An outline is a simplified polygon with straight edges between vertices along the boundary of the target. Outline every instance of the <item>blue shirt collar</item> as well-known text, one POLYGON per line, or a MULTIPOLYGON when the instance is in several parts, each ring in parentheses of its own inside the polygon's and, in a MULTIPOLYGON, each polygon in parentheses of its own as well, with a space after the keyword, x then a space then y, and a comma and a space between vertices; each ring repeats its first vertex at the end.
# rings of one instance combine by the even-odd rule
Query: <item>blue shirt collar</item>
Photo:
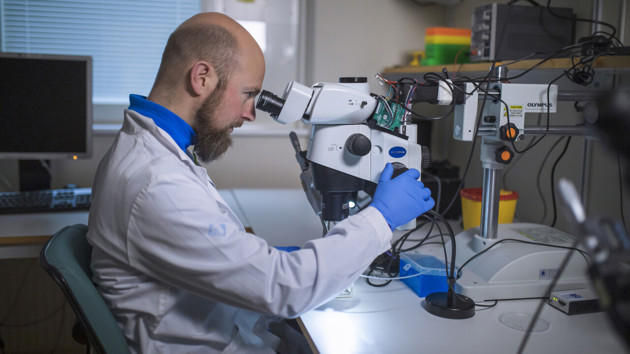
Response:
POLYGON ((190 125, 174 113, 159 104, 149 101, 146 97, 134 94, 130 94, 130 104, 129 109, 137 112, 145 116, 153 119, 156 125, 168 133, 180 148, 185 151, 192 143, 195 137, 194 131, 190 125))

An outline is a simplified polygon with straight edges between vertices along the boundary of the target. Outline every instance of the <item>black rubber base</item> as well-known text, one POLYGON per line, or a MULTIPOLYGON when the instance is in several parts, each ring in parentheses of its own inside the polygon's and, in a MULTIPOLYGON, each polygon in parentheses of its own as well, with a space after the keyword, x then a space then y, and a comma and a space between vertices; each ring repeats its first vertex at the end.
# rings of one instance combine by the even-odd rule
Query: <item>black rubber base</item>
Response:
POLYGON ((436 293, 431 293, 425 297, 425 309, 430 313, 436 316, 452 319, 463 319, 473 317, 475 313, 475 305, 473 300, 466 296, 459 294, 454 294, 447 292, 440 292, 436 293))

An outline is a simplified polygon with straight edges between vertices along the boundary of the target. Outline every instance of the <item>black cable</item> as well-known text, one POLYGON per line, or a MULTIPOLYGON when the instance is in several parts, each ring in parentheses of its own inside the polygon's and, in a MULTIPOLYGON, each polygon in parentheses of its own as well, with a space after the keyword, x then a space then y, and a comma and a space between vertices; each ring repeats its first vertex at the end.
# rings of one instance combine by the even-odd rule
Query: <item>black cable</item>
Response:
MULTIPOLYGON (((581 52, 583 46, 589 43, 594 42, 593 38, 579 43, 569 45, 555 51, 541 52, 537 52, 531 53, 525 56, 518 59, 515 59, 505 63, 502 63, 502 66, 509 66, 519 62, 527 59, 535 55, 550 54, 537 62, 530 67, 526 69, 522 72, 514 76, 503 79, 506 81, 511 81, 521 77, 532 71, 537 68, 541 65, 550 60, 567 51, 574 50, 578 50, 581 52)), ((469 81, 476 82, 483 82, 487 80, 487 76, 473 79, 469 81)))
MULTIPOLYGON (((478 134, 478 130, 481 122, 481 118, 488 96, 489 95, 485 95, 482 102, 474 129, 471 149, 461 181, 452 199, 442 213, 445 214, 449 211, 457 199, 457 197, 463 187, 467 174, 469 170, 476 144, 478 134)), ((504 38, 505 30, 508 24, 513 5, 516 0, 511 0, 508 5, 508 10, 504 21, 503 28, 500 34, 497 48, 500 48, 504 38)), ((487 74, 481 82, 487 82, 496 65, 498 53, 493 60, 487 74)), ((480 88, 476 85, 476 89, 480 88)))
MULTIPOLYGON (((445 269, 446 279, 451 279, 454 277, 452 269, 450 273, 449 272, 449 265, 448 256, 446 248, 446 244, 444 240, 442 231, 438 223, 435 224, 438 229, 442 244, 442 248, 444 256, 445 269)), ((454 260, 454 256, 451 263, 454 264, 455 258, 454 260)), ((454 243, 454 234, 452 239, 454 243)), ((438 215, 440 214, 435 213, 438 215)))
MULTIPOLYGON (((454 196, 446 208, 441 213, 447 213, 457 199, 457 195, 463 187, 470 165, 476 142, 477 133, 481 121, 480 117, 484 109, 487 98, 489 97, 488 90, 483 90, 480 85, 475 85, 475 90, 479 89, 487 93, 482 102, 481 109, 476 122, 471 150, 461 182, 454 196)), ((520 74, 507 79, 512 80, 520 77, 535 69, 543 63, 555 57, 564 51, 581 47, 582 43, 565 47, 553 53, 520 74)), ((565 76, 571 78, 567 73, 575 68, 580 64, 584 65, 583 61, 574 64, 569 70, 564 72, 548 84, 547 95, 547 100, 549 103, 549 89, 554 82, 565 76)), ((545 134, 534 141, 529 142, 525 149, 520 152, 517 148, 513 141, 512 146, 517 153, 524 153, 538 144, 547 135, 545 134)), ((492 63, 491 67, 485 78, 477 79, 467 79, 473 84, 477 81, 487 82, 490 75, 496 65, 496 58, 492 63)), ((445 80, 435 73, 428 73, 423 76, 426 79, 434 78, 438 80, 445 80)), ((549 121, 550 108, 547 104, 547 130, 549 129, 550 119, 549 121)), ((447 115, 440 117, 434 119, 441 119, 451 113, 450 110, 447 115)), ((509 121, 509 109, 505 109, 508 113, 508 123, 509 121)), ((502 32, 499 43, 499 45, 503 37, 502 32)), ((590 61, 594 61, 597 57, 593 57, 590 61)), ((510 16, 506 16, 506 22, 505 26, 509 17, 510 16)), ((508 10, 508 14, 511 9, 511 5, 508 10)), ((509 3, 512 5, 514 1, 509 3)), ((450 92, 453 92, 452 87, 450 92)), ((451 86, 450 82, 449 87, 451 86)))
POLYGON ((388 251, 382 255, 380 262, 373 263, 370 267, 367 273, 368 276, 372 276, 376 271, 387 274, 387 277, 382 277, 383 283, 376 284, 371 281, 371 278, 366 278, 367 284, 374 287, 382 287, 386 286, 391 283, 392 279, 388 278, 393 278, 399 276, 399 257, 393 255, 393 252, 388 251))
MULTIPOLYGON (((448 212, 457 198, 457 195, 463 186, 465 179, 467 175, 474 150, 478 128, 480 124, 480 115, 478 118, 475 127, 473 142, 471 150, 461 182, 454 197, 442 213, 448 212)), ((573 49, 580 48, 584 43, 567 46, 553 53, 549 56, 541 60, 531 67, 518 75, 509 78, 506 80, 513 80, 522 76, 533 70, 547 61, 565 51, 573 49)), ((565 76, 572 78, 569 74, 570 71, 575 69, 580 64, 584 65, 589 64, 582 61, 576 63, 568 70, 553 80, 548 84, 547 97, 549 103, 549 89, 554 82, 565 76)), ((547 135, 545 134, 537 140, 529 142, 524 151, 519 151, 513 141, 512 146, 517 153, 524 153, 538 144, 547 135)), ((424 75, 425 80, 443 80, 448 83, 451 93, 453 94, 452 84, 447 81, 435 73, 428 73, 424 75)), ((483 81, 487 81, 496 64, 496 59, 493 60, 491 68, 485 78, 477 79, 472 79, 468 78, 467 82, 483 81)), ((480 112, 482 113, 489 93, 485 89, 486 95, 484 98, 480 112)), ((550 121, 549 118, 550 108, 547 104, 547 131, 549 128, 550 121)), ((434 117, 428 119, 441 119, 449 115, 454 107, 447 114, 440 117, 434 117)), ((502 101, 508 112, 508 123, 509 121, 509 110, 506 103, 502 101)), ((475 90, 479 89, 483 91, 480 85, 475 85, 475 90)), ((503 37, 503 32, 500 38, 499 45, 503 37)), ((511 1, 509 5, 511 5, 517 1, 511 1)), ((507 24, 509 16, 506 16, 506 24, 507 24)), ((590 61, 594 61, 597 57, 593 57, 590 61)), ((511 7, 507 10, 512 10, 511 7)), ((455 87, 459 89, 456 85, 455 87)))
POLYGON ((498 301, 496 302, 503 301, 512 301, 531 300, 536 300, 547 299, 547 297, 543 297, 529 297, 509 298, 505 298, 491 299, 487 299, 482 302, 494 301, 498 301))
MULTIPOLYGON (((402 247, 410 235, 424 226, 429 223, 432 223, 431 227, 423 240, 417 245, 414 248, 420 247, 428 238, 433 228, 433 222, 427 215, 423 214, 418 218, 427 220, 423 222, 420 222, 411 230, 407 232, 392 244, 390 251, 387 252, 382 255, 380 261, 376 261, 371 264, 367 273, 368 277, 378 271, 382 271, 387 273, 390 278, 396 277, 399 273, 399 267, 392 270, 392 267, 396 261, 400 259, 401 252, 403 252, 402 247)), ((384 283, 374 284, 370 278, 366 278, 366 282, 370 285, 376 287, 383 287, 391 283, 391 280, 383 279, 384 283)))
POLYGON ((569 145, 572 137, 569 136, 561 153, 556 160, 552 168, 551 173, 551 192, 553 212, 553 218, 552 222, 550 226, 554 227, 557 220, 556 200, 555 195, 555 171, 558 164, 566 152, 569 145))
POLYGON ((571 59, 573 66, 565 72, 567 77, 573 82, 583 86, 588 86, 594 79, 595 72, 592 67, 594 59, 592 60, 584 61, 584 58, 580 59, 580 62, 576 63, 574 61, 576 56, 572 56, 571 59), (582 63, 582 67, 578 69, 577 66, 582 63))
POLYGON ((495 307, 498 303, 498 301, 496 300, 491 300, 495 302, 491 305, 481 304, 479 303, 475 303, 475 306, 490 308, 495 307))
MULTIPOLYGON (((389 252, 385 253, 390 256, 390 257, 384 261, 380 262, 375 265, 372 265, 367 273, 368 276, 372 276, 377 270, 380 270, 387 273, 389 277, 394 277, 398 274, 391 274, 391 266, 395 259, 389 252), (386 267, 380 267, 379 265, 383 264, 386 260, 388 263, 386 267)), ((385 278, 383 279, 384 283, 376 284, 371 281, 371 278, 366 278, 366 282, 371 286, 376 287, 382 287, 386 286, 390 284, 392 280, 390 280, 385 278)))
POLYGON ((449 117, 454 110, 454 105, 452 104, 449 106, 451 107, 448 112, 440 116, 434 117, 429 117, 419 114, 408 108, 404 105, 401 105, 405 111, 409 112, 413 117, 412 116, 412 121, 416 120, 425 121, 435 121, 443 119, 449 117))
POLYGON ((498 303, 498 302, 505 301, 509 301, 530 300, 544 300, 548 298, 546 297, 523 297, 519 298, 511 298, 491 299, 487 299, 480 302, 475 303, 475 306, 477 306, 489 308, 495 307, 498 303), (484 302, 494 302, 494 303, 490 305, 482 304, 484 302))
POLYGON ((556 57, 566 51, 572 49, 581 49, 584 43, 575 44, 564 47, 561 49, 554 52, 550 55, 540 60, 530 67, 526 69, 522 72, 514 76, 504 79, 507 81, 512 81, 521 77, 525 75, 534 70, 546 62, 556 57))
MULTIPOLYGON (((401 251, 406 251, 414 249, 425 243, 431 233, 434 226, 438 228, 438 235, 433 237, 440 237, 442 248, 444 252, 444 259, 446 276, 447 280, 451 280, 453 281, 448 281, 449 289, 452 290, 455 278, 454 273, 456 250, 455 237, 453 230, 447 220, 441 215, 432 210, 429 210, 422 216, 432 221, 432 225, 431 228, 425 237, 420 242, 420 244, 406 250, 402 250, 402 246, 407 238, 412 232, 417 230, 422 226, 418 226, 411 231, 404 235, 405 239, 400 244, 395 252, 400 255, 401 251), (447 229, 452 245, 451 258, 451 262, 448 261, 448 256, 442 230, 441 231, 440 223, 444 224, 447 229), (450 266, 450 272, 449 269, 449 264, 450 266)), ((399 242, 403 237, 396 242, 399 242)))
POLYGON ((392 249, 395 255, 399 255, 403 251, 402 248, 403 245, 407 240, 410 235, 429 223, 431 223, 431 227, 427 233, 426 237, 420 242, 420 246, 424 242, 426 238, 428 238, 433 229, 434 224, 432 220, 429 220, 429 218, 423 214, 422 218, 428 220, 423 222, 417 223, 416 227, 415 227, 404 234, 396 241, 392 244, 392 249))
MULTIPOLYGON (((438 241, 426 242, 426 241, 419 246, 434 245, 442 245, 443 243, 442 241, 438 241)), ((437 238, 441 238, 445 235, 443 234, 437 234, 427 238, 427 241, 433 239, 437 238)), ((415 246, 412 248, 408 249, 404 249, 403 252, 408 252, 409 250, 413 250, 419 248, 415 246)))
POLYGON ((603 31, 596 31, 591 34, 591 37, 593 37, 599 34, 607 35, 610 38, 608 39, 613 39, 617 42, 616 45, 611 42, 611 46, 619 47, 623 47, 623 44, 618 37, 610 34, 610 33, 603 31))
MULTIPOLYGON (((546 94, 547 96, 547 104, 546 111, 547 109, 546 118, 546 131, 549 131, 550 123, 550 89, 552 84, 556 81, 565 76, 565 72, 559 76, 553 79, 547 86, 546 94)), ((546 133, 540 137, 536 140, 531 142, 526 146, 524 150, 518 150, 513 140, 510 141, 511 145, 515 152, 521 154, 526 152, 538 144, 542 139, 546 137, 546 133)), ((510 123, 510 117, 509 108, 506 102, 502 100, 499 101, 505 106, 506 111, 506 115, 508 126, 510 123)))
MULTIPOLYGON (((399 275, 399 267, 392 270, 392 266, 396 260, 400 261, 400 256, 402 252, 406 252, 427 244, 441 244, 444 251, 444 255, 447 279, 454 279, 448 284, 454 284, 455 244, 455 236, 449 222, 441 215, 431 210, 418 217, 421 219, 425 219, 425 221, 419 223, 411 230, 407 232, 392 244, 391 250, 380 256, 381 259, 372 263, 366 275, 370 276, 377 271, 385 272, 391 278, 393 278, 399 275), (409 236, 427 224, 431 225, 426 235, 415 245, 405 249, 403 247, 409 236), (441 229, 440 223, 444 224, 448 231, 448 235, 453 243, 452 257, 449 263, 448 256, 445 245, 444 234, 441 229), (426 243, 426 241, 432 238, 436 238, 441 237, 441 242, 426 243), (438 234, 431 236, 432 231, 435 226, 438 230, 438 234)), ((371 278, 366 278, 366 282, 373 287, 384 287, 391 283, 391 279, 383 278, 383 283, 376 284, 371 281, 371 278)))
POLYGON ((552 11, 550 5, 552 0, 548 0, 547 3, 546 7, 548 12, 553 16, 561 19, 565 19, 578 22, 585 22, 603 25, 608 27, 612 29, 611 39, 614 35, 615 35, 617 31, 615 27, 612 25, 608 23, 601 21, 589 19, 577 18, 568 17, 557 14, 552 11))
POLYGON ((425 242, 427 241, 436 238, 442 238, 443 234, 439 234, 433 235, 428 234, 421 240, 417 244, 405 249, 400 250, 403 252, 406 252, 414 250, 424 245, 431 244, 442 244, 442 242, 425 242))
MULTIPOLYGON (((512 172, 513 168, 517 165, 517 163, 524 154, 520 154, 516 156, 515 156, 513 160, 511 162, 504 170, 502 174, 502 185, 507 189, 509 189, 508 184, 508 175, 512 172)), ((527 151, 531 144, 535 142, 535 137, 532 136, 530 141, 527 143, 525 152, 526 151, 527 151)), ((538 113, 538 119, 536 125, 540 125, 540 124, 542 117, 542 113, 538 113)), ((540 171, 539 169, 539 173, 540 175, 540 171)))
MULTIPOLYGON (((546 301, 544 298, 540 302, 530 322, 523 338, 520 344, 518 349, 517 354, 522 354, 536 322, 541 312, 546 301)), ((545 294, 549 294, 554 288, 559 280, 571 257, 572 252, 567 252, 560 265, 557 272, 552 281, 549 285, 545 291, 545 294)), ((579 242, 580 238, 576 237, 571 247, 576 248, 579 242)))
POLYGON ((579 252, 584 258, 588 265, 589 264, 588 255, 585 251, 579 249, 574 246, 563 246, 522 240, 506 238, 507 239, 502 239, 494 243, 488 247, 472 256, 459 267, 456 278, 457 279, 461 278, 461 273, 462 269, 472 261, 478 257, 492 249, 499 244, 509 242, 529 244, 542 246, 547 247, 565 249, 579 252))
POLYGON ((557 140, 547 152, 543 160, 540 165, 537 175, 536 180, 536 184, 538 193, 543 205, 543 211, 542 218, 540 222, 542 224, 546 218, 547 212, 547 207, 546 202, 540 181, 541 181, 541 177, 543 169, 546 164, 547 159, 551 156, 551 154, 559 144, 561 142, 567 137, 563 136, 557 140))
MULTIPOLYGON (((521 154, 516 156, 515 156, 511 163, 504 168, 502 174, 502 185, 507 189, 509 189, 507 185, 507 180, 508 180, 507 176, 509 175, 516 163, 523 155, 521 154)), ((530 137, 532 138, 525 147, 529 147, 530 144, 534 142, 534 137, 530 137)))
MULTIPOLYGON (((551 53, 551 55, 544 58, 522 72, 514 76, 507 78, 506 81, 514 80, 523 76, 537 68, 544 63, 554 58, 564 52, 568 50, 575 49, 580 49, 587 44, 596 41, 592 36, 591 39, 583 42, 567 46, 557 51, 551 53)), ((582 58, 578 63, 573 63, 573 66, 568 70, 575 70, 576 67, 581 64, 586 66, 592 70, 592 65, 595 60, 600 56, 606 54, 610 54, 607 52, 601 52, 594 56, 590 56, 582 58)), ((514 63, 519 61, 523 59, 515 60, 514 63)), ((531 54, 525 57, 531 56, 531 54)))
POLYGON ((431 178, 436 181, 437 189, 438 190, 437 195, 435 199, 435 207, 434 207, 436 212, 440 213, 439 209, 442 195, 442 183, 441 178, 436 175, 434 175, 423 170, 421 174, 425 175, 431 178))
POLYGON ((617 156, 618 173, 619 181, 619 187, 620 191, 619 195, 620 203, 620 210, 622 223, 624 227, 624 230, 628 230, 625 219, 624 205, 623 198, 623 176, 621 163, 620 156, 618 153, 617 156))
MULTIPOLYGON (((533 0, 524 0, 526 1, 534 6, 539 7, 543 7, 540 4, 533 0)), ((515 3, 519 1, 520 0, 516 0, 516 1, 513 2, 515 3)))
MULTIPOLYGON (((461 181, 453 197, 446 208, 441 212, 446 215, 457 199, 457 197, 463 187, 467 174, 469 170, 476 144, 478 134, 478 130, 481 122, 481 118, 488 96, 489 95, 485 95, 482 102, 474 129, 471 149, 461 181)), ((500 34, 497 48, 500 48, 504 38, 505 30, 508 24, 513 5, 516 0, 510 0, 503 25, 503 29, 500 34)), ((497 54, 493 60, 489 70, 482 82, 488 82, 488 79, 496 66, 498 51, 497 54)), ((477 85, 475 89, 479 88, 477 85)))
MULTIPOLYGON (((571 71, 575 69, 577 65, 582 64, 581 60, 579 63, 575 63, 568 70, 564 70, 562 74, 558 76, 548 83, 546 93, 547 100, 546 115, 546 131, 549 131, 550 125, 550 89, 552 84, 558 80, 565 76, 572 78, 568 75, 568 71, 571 71)), ((511 143, 512 147, 516 153, 523 153, 527 151, 537 145, 541 140, 547 136, 545 132, 538 140, 530 142, 524 149, 519 151, 516 146, 513 140, 511 143)), ((506 102, 502 100, 500 100, 505 107, 506 111, 506 115, 508 124, 510 124, 510 119, 509 108, 506 102)), ((594 56, 592 60, 594 61, 598 56, 594 56)), ((486 90, 486 97, 488 93, 486 90)))
MULTIPOLYGON (((451 243, 451 251, 450 274, 447 267, 447 272, 446 274, 448 279, 452 280, 454 282, 449 282, 449 287, 452 291, 452 288, 454 284, 455 276, 454 277, 455 271, 456 247, 455 236, 452 228, 447 220, 441 215, 431 210, 427 212, 432 215, 439 220, 446 226, 451 243)), ((445 243, 442 239, 444 247, 443 247, 445 254, 445 259, 446 267, 450 266, 446 257, 446 250, 445 243)))
MULTIPOLYGON (((446 215, 455 202, 464 184, 472 161, 472 157, 474 153, 476 145, 479 127, 480 127, 482 119, 481 118, 489 95, 485 95, 482 102, 479 112, 477 116, 474 128, 471 148, 461 180, 459 185, 455 192, 453 197, 447 206, 441 213, 446 215)), ((487 77, 489 77, 490 73, 493 69, 494 65, 496 64, 496 60, 492 63, 491 69, 488 73, 487 77)), ((476 89, 481 85, 475 85, 476 89)))
MULTIPOLYGON (((449 117, 453 112, 455 108, 455 101, 453 98, 450 104, 449 103, 450 109, 446 113, 440 116, 434 117, 427 117, 417 113, 410 109, 406 107, 406 103, 401 105, 407 112, 411 113, 412 117, 412 122, 416 117, 416 120, 425 121, 431 121, 440 120, 449 117)), ((444 70, 446 78, 441 77, 435 73, 426 73, 422 78, 427 82, 437 82, 439 87, 439 81, 445 82, 449 89, 451 94, 451 97, 454 98, 454 90, 452 82, 448 81, 448 76, 444 70), (428 79, 429 76, 434 76, 433 80, 428 79)), ((416 82, 414 85, 416 86, 421 85, 416 82)))
POLYGON ((409 236, 399 244, 396 253, 399 254, 413 250, 417 249, 425 244, 429 239, 433 238, 438 237, 437 235, 431 236, 431 232, 428 232, 425 236, 416 243, 408 248, 403 248, 404 244, 405 244, 412 241, 408 239, 409 236))
POLYGON ((394 256, 399 257, 401 253, 407 251, 411 250, 416 249, 423 245, 429 237, 432 232, 435 226, 435 222, 436 221, 425 215, 422 216, 428 221, 420 223, 413 229, 404 234, 393 246, 393 250, 394 256), (430 222, 431 226, 423 239, 417 244, 407 249, 403 249, 403 246, 408 239, 410 235, 414 232, 418 230, 430 222))

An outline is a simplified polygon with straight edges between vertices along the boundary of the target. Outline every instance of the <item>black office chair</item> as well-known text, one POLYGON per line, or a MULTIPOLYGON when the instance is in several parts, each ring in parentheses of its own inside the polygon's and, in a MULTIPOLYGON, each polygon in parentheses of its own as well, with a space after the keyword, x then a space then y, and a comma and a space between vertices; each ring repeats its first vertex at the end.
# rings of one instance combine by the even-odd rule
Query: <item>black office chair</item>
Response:
POLYGON ((92 248, 86 240, 87 225, 77 224, 63 228, 59 231, 49 240, 40 253, 40 262, 44 268, 59 286, 68 300, 87 338, 87 352, 106 353, 130 353, 127 343, 110 310, 91 280, 92 274, 90 266, 92 248))

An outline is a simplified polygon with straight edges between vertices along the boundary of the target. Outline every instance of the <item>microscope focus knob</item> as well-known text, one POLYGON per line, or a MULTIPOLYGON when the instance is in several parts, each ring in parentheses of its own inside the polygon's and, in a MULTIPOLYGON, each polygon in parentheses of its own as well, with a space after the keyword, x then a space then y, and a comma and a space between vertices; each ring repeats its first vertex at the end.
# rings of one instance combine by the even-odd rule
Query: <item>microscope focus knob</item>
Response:
POLYGON ((364 156, 371 152, 371 141, 364 134, 356 133, 349 136, 346 142, 345 146, 349 153, 358 156, 364 156))
POLYGON ((391 164, 393 168, 392 179, 403 173, 407 171, 408 169, 403 163, 397 162, 392 162, 391 164))
POLYGON ((423 169, 427 168, 430 164, 431 160, 431 155, 430 150, 428 146, 421 145, 421 151, 422 159, 421 168, 423 169))

